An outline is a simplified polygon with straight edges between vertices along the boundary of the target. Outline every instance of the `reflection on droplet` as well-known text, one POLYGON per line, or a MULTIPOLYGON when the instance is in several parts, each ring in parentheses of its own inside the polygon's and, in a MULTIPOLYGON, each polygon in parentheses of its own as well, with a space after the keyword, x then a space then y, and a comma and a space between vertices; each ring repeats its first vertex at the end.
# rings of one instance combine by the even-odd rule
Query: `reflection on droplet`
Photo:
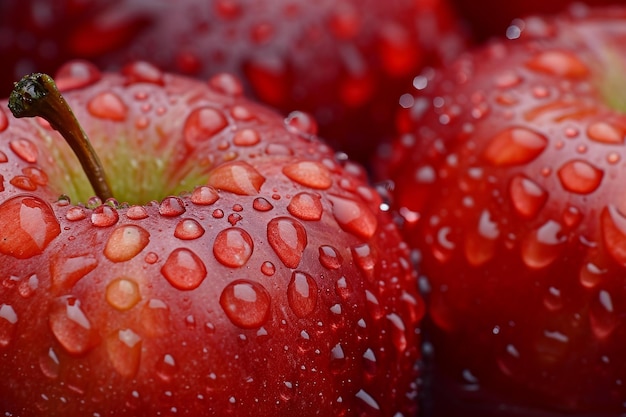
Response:
POLYGON ((103 253, 111 262, 124 262, 133 258, 141 252, 149 243, 150 234, 146 230, 139 226, 133 225, 123 225, 114 230, 107 241, 103 253))
POLYGON ((308 241, 306 231, 303 225, 293 219, 285 217, 273 218, 268 224, 267 229, 267 236, 268 242, 281 261, 289 268, 295 268, 299 265, 308 241))
POLYGON ((60 362, 58 357, 56 353, 53 348, 49 348, 46 353, 40 356, 39 361, 40 368, 42 372, 47 378, 54 379, 58 378, 60 371, 60 362))
POLYGON ((319 247, 319 260, 322 266, 328 269, 333 270, 339 269, 343 263, 343 259, 341 255, 338 250, 333 247, 329 245, 323 245, 319 247))
POLYGON ((321 197, 318 195, 305 192, 302 192, 295 195, 291 200, 287 208, 289 213, 301 220, 310 221, 316 221, 321 219, 323 211, 323 208, 321 202, 321 197))
POLYGON ((253 146, 259 143, 261 139, 259 134, 256 130, 252 129, 243 129, 236 132, 233 138, 233 144, 237 146, 253 146))
POLYGON ((328 196, 332 204, 332 212, 339 225, 342 229, 363 239, 368 239, 372 237, 376 231, 378 226, 378 220, 376 216, 368 206, 361 201, 346 198, 334 195, 328 196))
POLYGON ((211 205, 215 203, 219 199, 219 195, 215 189, 211 187, 205 186, 201 186, 195 188, 192 193, 190 200, 197 205, 211 205))
POLYGON ((300 318, 304 318, 313 312, 317 303, 318 291, 318 287, 316 282, 310 275, 303 272, 294 271, 287 288, 288 303, 295 315, 300 318))
POLYGON ((160 271, 171 285, 180 290, 192 290, 198 287, 206 277, 207 273, 206 268, 203 262, 195 253, 188 249, 184 248, 177 248, 169 256, 160 271))
POLYGON ((116 209, 107 205, 100 205, 93 210, 90 220, 93 225, 99 227, 108 227, 112 226, 117 223, 119 219, 119 215, 116 209))
POLYGON ((490 163, 496 166, 511 166, 529 163, 542 153, 548 144, 548 139, 543 135, 526 128, 512 127, 501 132, 491 139, 483 153, 484 158, 490 163))
POLYGON ((112 92, 100 92, 88 102, 87 107, 90 114, 96 117, 116 121, 123 121, 126 119, 128 112, 128 108, 120 96, 112 92))
POLYGON ((254 248, 254 243, 252 237, 243 229, 237 227, 233 227, 220 231, 216 237, 213 246, 213 252, 217 260, 224 265, 235 268, 245 265, 252 255, 254 248))
POLYGON ((49 314, 49 326, 56 339, 68 353, 78 355, 83 354, 95 347, 99 342, 97 332, 93 329, 89 320, 83 311, 79 300, 72 296, 65 296, 58 299, 53 305, 49 314))
POLYGON ((588 194, 596 190, 601 183, 604 173, 602 170, 583 160, 573 160, 564 164, 558 171, 558 176, 563 187, 568 191, 580 194, 588 194))
POLYGON ((392 331, 391 330, 392 341, 398 352, 398 353, 402 354, 406 349, 408 344, 406 336, 406 327, 402 319, 399 315, 395 313, 391 313, 386 316, 391 325, 392 331))
POLYGON ((240 161, 234 161, 226 163, 220 165, 209 173, 208 185, 220 190, 231 192, 240 195, 254 195, 258 194, 265 179, 255 168, 246 162, 240 161))
POLYGON ((16 139, 9 142, 9 146, 12 151, 20 158, 26 162, 31 163, 36 163, 38 158, 38 148, 34 143, 27 139, 22 138, 20 139, 16 139))
POLYGON ((199 222, 194 219, 182 219, 177 225, 174 232, 174 236, 180 239, 185 240, 191 240, 196 239, 202 236, 205 232, 204 228, 200 224, 199 222))
POLYGON ((210 139, 215 135, 227 127, 228 122, 222 112, 216 109, 209 107, 202 107, 192 111, 185 122, 183 133, 186 145, 191 149, 193 149, 203 142, 210 139))
POLYGON ((106 299, 109 304, 118 310, 123 311, 130 309, 140 301, 141 297, 137 283, 131 279, 127 278, 118 278, 108 283, 106 290, 106 299))
POLYGON ((549 220, 536 230, 529 233, 522 243, 521 248, 523 261, 530 269, 542 269, 552 264, 560 255, 566 242, 566 238, 562 234, 562 228, 560 224, 552 220, 549 220))
POLYGON ((243 328, 258 328, 265 324, 269 318, 271 299, 269 293, 261 284, 247 280, 240 279, 232 282, 226 286, 220 297, 220 304, 230 321, 237 326, 243 328))
POLYGON ((170 382, 174 377, 178 371, 178 367, 175 360, 173 356, 167 353, 156 365, 156 372, 160 379, 165 382, 170 382))
POLYGON ((368 280, 373 280, 375 273, 375 269, 378 259, 378 257, 374 251, 369 244, 365 243, 363 244, 357 245, 351 248, 352 255, 355 262, 357 266, 365 275, 368 280))
POLYGON ((509 193, 513 206, 518 214, 522 217, 528 219, 534 218, 547 200, 548 194, 544 189, 534 182, 522 175, 516 175, 512 180, 509 186, 509 193))

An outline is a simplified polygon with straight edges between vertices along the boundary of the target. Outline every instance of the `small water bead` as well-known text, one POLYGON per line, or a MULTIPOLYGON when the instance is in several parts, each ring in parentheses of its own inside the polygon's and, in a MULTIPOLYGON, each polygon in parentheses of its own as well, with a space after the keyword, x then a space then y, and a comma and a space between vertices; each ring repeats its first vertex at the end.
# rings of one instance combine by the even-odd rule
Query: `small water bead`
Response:
POLYGON ((124 278, 117 278, 109 283, 106 288, 106 300, 110 305, 120 311, 128 310, 135 306, 141 299, 139 288, 136 282, 132 279, 123 277, 124 278))
POLYGON ((274 264, 268 261, 265 261, 261 266, 261 271, 264 275, 268 276, 272 276, 275 274, 276 270, 274 264))
POLYGON ((483 157, 490 163, 496 166, 510 166, 526 164, 532 161, 542 153, 548 144, 548 139, 543 135, 526 128, 512 127, 501 132, 492 138, 483 152, 483 157))
POLYGON ((190 199, 193 204, 205 206, 214 204, 219 198, 219 194, 214 188, 206 186, 199 186, 194 189, 191 195, 190 199))
POLYGON ((150 239, 150 235, 146 230, 139 226, 133 225, 124 225, 115 229, 108 239, 103 252, 107 259, 113 262, 124 262, 133 258, 141 252, 148 244, 150 239))
POLYGON ((150 264, 154 264, 159 260, 159 256, 154 252, 148 252, 145 257, 144 259, 146 263, 150 264))
POLYGON ((23 174, 27 177, 34 183, 37 185, 43 186, 47 185, 49 180, 47 174, 41 170, 35 167, 30 166, 22 169, 23 174))
POLYGON ((130 329, 122 329, 113 333, 107 337, 106 344, 108 356, 110 361, 117 373, 127 378, 134 377, 137 373, 139 368, 141 355, 142 341, 140 336, 130 329))
POLYGON ((240 195, 255 195, 259 193, 261 187, 266 179, 251 165, 246 162, 240 161, 234 161, 225 163, 220 165, 209 173, 208 185, 212 186, 217 189, 234 193, 240 195))
POLYGON ((291 268, 295 268, 299 265, 308 242, 306 230, 302 224, 293 219, 285 217, 271 219, 267 226, 267 238, 268 242, 276 254, 286 267, 291 268))
POLYGON ((169 256, 160 271, 171 285, 180 290, 192 290, 198 287, 206 277, 207 271, 203 261, 195 253, 188 249, 184 248, 177 248, 169 256))
POLYGON ((9 146, 12 151, 20 158, 26 162, 31 163, 36 163, 38 158, 38 154, 39 152, 37 147, 34 143, 27 139, 22 138, 20 139, 16 139, 9 142, 9 146))
POLYGON ((269 201, 262 197, 258 197, 254 199, 253 204, 253 209, 257 211, 264 212, 265 212, 269 211, 273 209, 273 206, 269 201))
POLYGON ((183 214, 186 210, 184 202, 181 198, 177 197, 170 196, 163 199, 159 206, 159 212, 162 216, 169 217, 175 217, 183 214))
POLYGON ((162 300, 156 299, 150 299, 143 307, 141 311, 140 317, 143 333, 150 337, 162 337, 170 334, 169 326, 170 320, 170 308, 162 300))
POLYGON ((526 177, 518 173, 511 181, 509 187, 509 195, 516 211, 520 216, 527 219, 531 219, 535 217, 548 199, 548 193, 540 186, 526 177))
POLYGON ((613 165, 618 163, 621 161, 621 157, 619 153, 615 152, 611 152, 607 155, 606 159, 608 163, 613 165))
POLYGON ((344 301, 348 299, 352 294, 352 289, 347 280, 346 277, 342 276, 336 281, 335 286, 335 290, 336 294, 340 296, 344 301))
POLYGON ((219 209, 217 209, 212 212, 212 217, 217 218, 215 219, 220 219, 224 217, 224 213, 223 210, 219 209))
POLYGON ((329 198, 332 204, 332 212, 337 222, 342 229, 362 239, 370 239, 374 234, 378 227, 378 221, 377 217, 368 206, 361 201, 350 199, 335 195, 330 195, 329 198))
POLYGON ((132 220, 140 220, 145 219, 148 217, 148 213, 144 206, 138 206, 134 205, 134 206, 129 207, 126 212, 126 217, 127 217, 132 220))
POLYGON ((200 144, 205 141, 210 139, 228 126, 228 121, 220 110, 210 107, 202 107, 193 110, 187 118, 183 128, 183 133, 186 145, 191 149, 195 149, 200 144))
POLYGON ((26 259, 42 253, 55 238, 61 234, 61 228, 55 214, 49 204, 36 197, 23 195, 8 199, 0 205, 0 253, 22 259, 26 259))
POLYGON ((282 170, 283 174, 293 181, 301 185, 315 189, 323 190, 331 187, 332 183, 332 175, 329 169, 321 163, 313 161, 300 161, 285 166, 282 170))
POLYGON ((236 226, 237 223, 243 219, 243 218, 240 214, 236 213, 231 213, 228 217, 228 221, 232 226, 236 226))
POLYGON ((65 296, 56 300, 49 313, 49 326, 53 334, 57 340, 68 353, 76 355, 83 354, 90 350, 98 344, 99 340, 98 335, 85 314, 81 308, 81 304, 79 300, 72 296, 65 296))
POLYGON ((240 105, 235 105, 237 106, 233 106, 230 112, 232 117, 236 120, 241 121, 250 121, 255 119, 256 117, 255 113, 248 108, 244 106, 240 105))
POLYGON ((53 348, 49 348, 46 353, 40 356, 39 361, 39 365, 42 372, 47 378, 54 379, 58 378, 60 371, 60 361, 56 353, 53 348))
POLYGON ((379 320, 383 317, 385 313, 382 306, 381 306, 379 301, 375 295, 370 291, 366 290, 365 294, 366 296, 366 300, 368 307, 367 309, 371 317, 375 320, 379 320))
POLYGON ((173 356, 169 354, 165 354, 161 360, 156 364, 156 372, 158 376, 162 381, 167 382, 171 382, 174 377, 178 371, 178 367, 175 360, 173 356))
POLYGON ((512 71, 507 71, 495 77, 495 84, 498 88, 507 89, 519 85, 523 80, 521 76, 516 73, 512 71))
POLYGON ((204 228, 200 224, 199 222, 194 219, 182 219, 177 225, 174 232, 174 236, 180 239, 185 240, 191 240, 196 239, 202 236, 205 232, 204 228))
POLYGON ((618 314, 616 314, 614 303, 611 294, 605 290, 600 290, 595 297, 591 299, 589 316, 591 328, 597 339, 605 339, 611 335, 615 329, 620 323, 620 319, 618 314))
POLYGON ((337 249, 329 245, 321 245, 319 248, 319 260, 322 266, 326 268, 331 270, 335 270, 340 268, 343 262, 343 258, 337 249))
POLYGON ((243 328, 251 329, 260 327, 267 322, 270 312, 271 299, 269 293, 261 284, 247 280, 240 279, 232 282, 226 286, 220 297, 220 304, 230 321, 237 326, 243 328))
POLYGON ((67 91, 73 89, 86 87, 95 83, 101 79, 102 75, 100 71, 96 65, 90 62, 82 60, 73 60, 61 66, 55 75, 55 82, 59 91, 67 91))
POLYGON ((292 274, 291 279, 288 285, 287 290, 288 303, 295 315, 300 318, 303 318, 311 314, 315 309, 317 303, 318 291, 318 287, 316 281, 308 274, 303 272, 295 271, 292 274))
POLYGON ((18 320, 18 317, 13 307, 7 304, 0 304, 0 349, 5 348, 10 344, 14 336, 15 330, 15 326, 18 320))
POLYGON ((115 121, 125 121, 128 114, 128 108, 120 96, 112 92, 100 92, 87 103, 87 108, 90 114, 95 117, 115 121))
POLYGON ((577 56, 570 52, 557 50, 539 52, 525 64, 527 67, 535 71, 544 73, 555 76, 569 78, 581 78, 587 76, 589 69, 577 56))
POLYGON ((341 371, 345 367, 347 362, 346 358, 345 353, 342 346, 338 343, 331 349, 330 354, 330 365, 331 371, 337 373, 341 371))
POLYGON ((287 208, 289 213, 301 220, 310 221, 316 221, 321 219, 323 213, 323 209, 320 195, 306 192, 302 192, 295 195, 291 200, 287 208))
POLYGON ((124 66, 121 71, 124 76, 126 76, 126 84, 145 83, 149 83, 157 85, 164 85, 164 74, 160 69, 152 64, 145 61, 134 61, 124 66))
POLYGON ((84 254, 86 255, 68 256, 63 256, 59 255, 52 258, 50 262, 50 270, 52 286, 53 290, 69 290, 81 279, 98 266, 98 262, 94 254, 84 254))
POLYGON ((261 141, 261 137, 257 131, 253 129, 243 129, 236 132, 233 138, 233 144, 237 146, 253 146, 257 144, 261 141))
POLYGON ((242 96, 244 91, 243 86, 240 80, 235 76, 229 73, 220 73, 211 77, 208 82, 209 86, 216 91, 222 94, 233 97, 237 97, 242 96))
POLYGON ((100 205, 93 210, 90 219, 92 224, 97 227, 109 227, 115 225, 119 220, 119 214, 117 210, 107 205, 100 205))
POLYGON ((521 249, 522 258, 527 267, 533 269, 541 269, 549 266, 559 257, 566 242, 566 238, 562 233, 562 227, 557 221, 549 220, 537 229, 529 233, 522 242, 521 249))
POLYGON ((252 255, 254 250, 254 243, 252 237, 244 229, 233 227, 220 231, 216 237, 213 246, 213 251, 214 255, 219 262, 226 266, 234 268, 241 267, 246 264, 252 255))
POLYGON ((318 131, 318 126, 316 121, 314 117, 307 113, 300 111, 293 111, 286 117, 284 122, 286 127, 290 132, 308 137, 317 135, 318 131))

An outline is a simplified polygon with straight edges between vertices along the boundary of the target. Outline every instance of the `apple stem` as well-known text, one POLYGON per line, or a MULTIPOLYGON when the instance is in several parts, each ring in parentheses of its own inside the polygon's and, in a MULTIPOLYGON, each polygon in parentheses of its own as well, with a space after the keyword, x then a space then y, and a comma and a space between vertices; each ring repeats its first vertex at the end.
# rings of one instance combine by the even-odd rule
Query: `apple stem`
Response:
POLYGON ((113 195, 102 165, 89 140, 70 107, 60 93, 53 79, 49 75, 38 73, 25 76, 16 83, 10 95, 8 107, 16 118, 31 117, 39 116, 44 119, 63 136, 78 158, 91 184, 96 196, 104 201, 113 197, 113 195))

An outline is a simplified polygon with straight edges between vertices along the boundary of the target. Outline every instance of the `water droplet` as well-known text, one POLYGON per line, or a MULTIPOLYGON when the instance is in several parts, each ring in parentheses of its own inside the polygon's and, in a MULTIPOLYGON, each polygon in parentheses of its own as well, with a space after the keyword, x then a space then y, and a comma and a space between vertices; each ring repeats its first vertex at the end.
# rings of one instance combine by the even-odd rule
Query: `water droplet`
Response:
POLYGON ((192 290, 198 287, 206 277, 207 273, 206 268, 203 262, 195 253, 188 249, 184 248, 178 248, 171 253, 161 269, 161 272, 171 285, 180 290, 192 290))
POLYGON ((22 190, 27 191, 34 191, 37 189, 37 185, 29 178, 25 176, 19 175, 14 177, 9 181, 11 185, 22 190))
POLYGON ((567 51, 551 50, 553 51, 544 51, 537 54, 530 60, 526 64, 527 67, 535 71, 540 72, 559 77, 574 78, 582 78, 588 75, 589 69, 575 54, 567 51))
POLYGON ((465 238, 465 253, 468 263, 474 266, 480 266, 492 259, 495 254, 496 246, 496 241, 500 235, 500 231, 497 223, 493 220, 490 212, 485 209, 481 213, 476 229, 468 231, 465 238))
POLYGON ((376 374, 378 369, 376 356, 375 355, 371 348, 368 348, 363 355, 363 360, 362 364, 366 375, 370 381, 373 379, 376 374))
POLYGON ((520 84, 524 80, 516 73, 511 71, 507 71, 495 77, 495 83, 497 87, 504 89, 510 88, 520 84))
POLYGON ((608 144, 622 144, 624 141, 624 130, 607 122, 599 121, 590 124, 587 129, 587 134, 589 138, 597 142, 608 144))
POLYGON ((49 316, 49 325, 52 332, 57 340, 68 353, 76 355, 83 354, 95 347, 99 342, 97 333, 92 327, 90 322, 85 314, 82 310, 80 301, 72 296, 65 296, 56 300, 51 309, 49 316))
POLYGON ((2 151, 0 151, 0 163, 4 163, 8 162, 8 158, 6 154, 2 151))
POLYGON ((16 139, 9 142, 9 145, 12 151, 20 158, 26 162, 31 163, 36 163, 38 158, 38 149, 36 145, 28 139, 23 138, 21 139, 16 139))
POLYGON ((509 186, 509 193, 513 206, 518 214, 522 217, 528 219, 534 218, 547 201, 548 195, 546 191, 536 183, 520 174, 513 177, 513 178, 509 186))
POLYGON ((330 354, 330 367, 332 372, 337 373, 341 372, 346 365, 347 361, 346 358, 345 353, 342 346, 338 343, 331 349, 330 354))
POLYGON ((237 146, 253 146, 259 143, 261 139, 259 133, 255 130, 247 128, 249 129, 243 129, 236 132, 233 138, 233 144, 237 146))
POLYGON ((31 297, 39 286, 39 280, 37 274, 32 274, 29 278, 21 281, 18 287, 18 292, 21 297, 26 298, 31 297))
POLYGON ((234 76, 233 74, 227 73, 220 73, 211 77, 208 82, 209 86, 216 91, 222 94, 233 97, 237 97, 242 96, 244 91, 243 86, 238 77, 234 76))
POLYGON ((272 276, 275 274, 276 270, 274 264, 268 261, 265 261, 261 266, 261 271, 264 275, 268 276, 272 276))
POLYGON ((294 271, 288 286, 287 293, 289 305, 296 316, 303 318, 307 316, 313 312, 317 304, 318 290, 317 284, 311 276, 303 272, 294 271))
POLYGON ((86 214, 85 210, 81 207, 74 206, 74 207, 69 208, 65 215, 65 218, 70 221, 77 221, 82 220, 86 218, 86 214))
POLYGON ((40 368, 42 372, 47 378, 54 379, 58 378, 60 371, 60 362, 58 357, 56 353, 53 348, 49 348, 47 352, 40 356, 39 362, 40 368))
POLYGON ((146 209, 144 207, 135 205, 128 208, 126 212, 126 215, 129 219, 134 220, 140 220, 144 219, 148 217, 148 213, 146 209))
POLYGON ((152 252, 148 252, 145 257, 144 259, 146 263, 150 264, 154 264, 159 260, 159 256, 156 253, 152 252))
POLYGON ((615 310, 613 300, 610 293, 605 290, 600 290, 595 298, 592 299, 590 303, 590 310, 589 315, 591 328, 595 336, 599 339, 605 339, 611 335, 616 327, 620 324, 620 319, 615 310))
POLYGON ((307 244, 307 236, 306 229, 297 221, 293 219, 285 217, 273 218, 268 224, 267 229, 267 234, 268 242, 284 265, 289 268, 296 268, 300 262, 307 244))
POLYGON ((109 304, 118 310, 123 311, 128 310, 137 304, 141 298, 138 285, 135 281, 129 278, 118 278, 108 283, 106 290, 106 299, 109 304))
POLYGON ((558 176, 563 187, 568 191, 580 194, 588 194, 596 190, 601 183, 604 173, 604 172, 591 164, 583 160, 573 160, 564 164, 558 171, 558 176))
POLYGON ((357 266, 365 275, 370 281, 374 278, 375 273, 375 269, 378 258, 375 253, 372 249, 369 244, 365 243, 351 247, 351 252, 354 260, 357 266))
POLYGON ((209 107, 203 107, 193 110, 187 118, 185 122, 183 133, 185 142, 190 149, 195 149, 201 143, 210 139, 228 126, 228 121, 220 110, 209 107))
POLYGON ((86 87, 95 83, 101 79, 101 73, 97 66, 90 62, 82 60, 72 60, 60 67, 55 76, 55 82, 59 90, 63 92, 68 90, 86 87))
POLYGON ((0 349, 8 346, 11 342, 14 336, 15 330, 15 326, 18 320, 18 317, 13 307, 7 304, 0 304, 0 349))
POLYGON ((367 205, 360 201, 350 199, 330 194, 329 198, 332 204, 332 212, 340 227, 344 230, 362 239, 370 239, 376 231, 378 226, 378 221, 376 216, 367 205))
POLYGON ((6 111, 0 110, 0 132, 2 132, 6 130, 8 128, 9 122, 8 118, 5 112, 6 111))
POLYGON ((305 137, 309 137, 317 135, 318 131, 318 126, 316 121, 314 117, 307 113, 300 111, 293 111, 286 117, 284 122, 287 129, 293 133, 301 135, 305 137))
POLYGON ((397 350, 400 354, 404 353, 407 347, 408 343, 406 337, 406 327, 401 317, 395 313, 390 313, 386 317, 391 324, 392 325, 391 332, 392 341, 397 350))
POLYGON ((162 337, 170 334, 169 326, 170 318, 170 311, 167 305, 162 301, 158 299, 150 299, 143 307, 141 313, 141 321, 143 333, 150 337, 162 337))
POLYGON ((483 153, 484 158, 490 163, 497 166, 506 166, 521 165, 529 163, 542 153, 548 144, 548 139, 543 135, 526 128, 512 127, 501 132, 492 138, 483 153))
POLYGON ((290 214, 302 220, 309 221, 316 221, 321 219, 323 213, 323 209, 320 195, 302 192, 295 195, 291 200, 287 208, 290 214))
POLYGON ((350 296, 352 294, 352 290, 347 280, 344 276, 342 276, 336 281, 335 286, 335 291, 343 300, 347 300, 350 296))
POLYGON ((228 217, 228 222, 233 226, 234 226, 240 221, 244 218, 243 217, 237 213, 231 213, 228 217))
POLYGON ((190 198, 193 203, 197 205, 211 205, 215 203, 219 199, 219 195, 215 189, 211 187, 205 186, 201 186, 195 188, 190 198))
POLYGON ((269 201, 262 197, 257 197, 253 202, 253 208, 258 211, 262 212, 266 212, 272 210, 273 206, 269 201))
POLYGON ((126 76, 127 84, 144 83, 149 83, 159 85, 164 85, 164 74, 160 69, 152 64, 145 61, 134 61, 124 66, 121 72, 126 76))
POLYGON ((48 246, 61 232, 60 225, 50 205, 37 197, 29 196, 17 196, 7 200, 0 205, 0 253, 22 259, 26 259, 41 254, 48 246))
POLYGON ((216 236, 213 247, 213 253, 217 260, 224 265, 229 267, 236 268, 241 267, 247 263, 253 253, 254 247, 254 242, 250 235, 244 230, 240 228, 234 227, 223 230, 216 236))
POLYGON ((261 284, 246 280, 235 280, 226 286, 220 297, 220 304, 227 316, 231 321, 235 325, 242 328, 257 328, 266 323, 269 317, 271 300, 269 293, 261 284))
POLYGON ((87 108, 91 115, 95 117, 116 121, 125 121, 128 113, 128 108, 120 96, 112 92, 101 92, 91 99, 87 104, 87 108))
POLYGON ((209 173, 208 185, 215 187, 217 189, 234 193, 240 195, 253 195, 258 194, 265 179, 255 168, 246 162, 238 161, 225 163, 220 165, 209 173))
POLYGON ((602 235, 605 247, 607 251, 613 259, 623 266, 626 266, 626 218, 615 206, 611 205, 603 209, 600 217, 602 230, 602 235))
POLYGON ((114 369, 121 375, 128 378, 134 377, 138 371, 140 363, 142 343, 140 336, 130 329, 124 329, 112 333, 107 339, 106 344, 109 359, 114 369))
POLYGON ((321 163, 313 161, 300 161, 285 166, 282 170, 283 174, 293 181, 301 185, 315 189, 319 189, 322 190, 330 188, 332 184, 332 179, 331 172, 321 163))
POLYGON ((185 240, 191 240, 196 239, 202 236, 205 232, 204 228, 197 221, 193 219, 182 219, 177 225, 174 232, 174 236, 180 239, 185 240))
POLYGON ((553 220, 549 220, 536 230, 529 233, 523 241, 521 247, 523 261, 530 269, 541 269, 546 267, 553 263, 561 254, 566 239, 562 234, 562 228, 560 224, 553 220))
POLYGON ((171 196, 164 199, 159 206, 159 212, 162 216, 169 217, 175 217, 181 215, 186 211, 184 202, 180 198, 171 196))
POLYGON ((322 266, 328 269, 333 270, 339 269, 343 263, 343 259, 340 253, 333 247, 329 245, 323 245, 319 247, 319 260, 322 266))
POLYGON ((606 278, 604 276, 607 272, 607 270, 601 268, 595 264, 591 262, 586 262, 581 268, 579 274, 579 280, 581 284, 586 288, 593 288, 600 284, 606 278))
POLYGON ((368 306, 367 309, 371 317, 375 320, 380 320, 385 314, 383 309, 379 301, 375 295, 370 291, 366 289, 366 301, 368 306))
POLYGON ((161 360, 156 364, 156 372, 160 379, 165 382, 171 382, 178 370, 178 367, 175 360, 173 356, 169 354, 165 354, 161 360))
POLYGON ((367 408, 369 412, 366 412, 362 415, 370 415, 372 410, 380 411, 380 407, 379 405, 372 396, 362 389, 360 389, 355 395, 355 397, 361 400, 363 404, 363 406, 367 408))
POLYGON ((106 257, 113 262, 124 262, 133 258, 141 252, 149 243, 150 234, 146 230, 139 226, 133 225, 124 225, 115 229, 108 239, 103 252, 106 257))
POLYGON ((119 218, 118 211, 114 208, 107 205, 100 205, 93 210, 90 220, 93 225, 99 227, 108 227, 112 226, 118 222, 119 218))
POLYGON ((97 267, 98 262, 93 254, 88 254, 69 257, 59 255, 52 258, 50 265, 51 279, 53 290, 59 292, 69 290, 82 278, 97 267))

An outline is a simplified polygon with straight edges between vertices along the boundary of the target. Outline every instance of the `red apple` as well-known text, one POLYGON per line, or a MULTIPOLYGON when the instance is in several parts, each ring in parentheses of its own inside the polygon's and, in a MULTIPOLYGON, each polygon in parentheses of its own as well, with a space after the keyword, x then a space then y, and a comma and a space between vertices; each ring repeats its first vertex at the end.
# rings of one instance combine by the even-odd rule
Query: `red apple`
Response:
POLYGON ((626 7, 594 10, 582 9, 553 18, 528 18, 517 39, 498 40, 462 57, 445 70, 424 72, 416 78, 416 89, 402 99, 406 107, 398 119, 399 137, 387 158, 387 174, 395 183, 395 197, 409 243, 421 253, 420 272, 429 282, 428 307, 437 381, 448 381, 449 386, 435 385, 448 396, 437 406, 443 416, 490 415, 533 415, 528 409, 565 412, 569 415, 609 416, 622 415, 626 402, 626 288, 623 280, 626 275, 626 146, 626 7), (456 410, 450 410, 454 391, 469 399, 456 410), (491 398, 491 404, 480 403, 481 398, 491 398))
POLYGON ((0 109, 0 409, 6 416, 153 416, 160 415, 313 416, 415 416, 420 340, 418 326, 423 310, 407 248, 375 190, 367 185, 363 169, 349 161, 336 159, 333 151, 313 136, 313 121, 298 112, 287 119, 242 97, 242 86, 233 76, 221 74, 203 82, 164 73, 147 63, 135 62, 119 73, 103 73, 82 61, 63 66, 56 79, 65 99, 58 98, 50 78, 37 73, 17 84, 10 106, 18 116, 42 116, 16 119, 0 109), (64 101, 70 105, 99 157, 92 154, 64 101), (85 166, 97 197, 69 146, 53 127, 65 135, 85 166))
POLYGON ((206 78, 223 71, 239 75, 248 91, 261 100, 287 113, 297 109, 313 114, 320 124, 320 135, 353 157, 365 161, 373 152, 378 141, 389 133, 395 106, 400 93, 410 87, 413 75, 425 66, 447 61, 462 49, 464 40, 446 0, 396 0, 384 2, 377 0, 326 0, 313 2, 305 0, 261 0, 251 1, 229 0, 134 0, 90 1, 62 0, 51 2, 32 0, 4 0, 0 17, 0 51, 5 63, 0 69, 1 92, 8 94, 13 81, 26 72, 53 71, 68 58, 88 58, 103 68, 116 70, 130 59, 146 59, 163 69, 206 78))

